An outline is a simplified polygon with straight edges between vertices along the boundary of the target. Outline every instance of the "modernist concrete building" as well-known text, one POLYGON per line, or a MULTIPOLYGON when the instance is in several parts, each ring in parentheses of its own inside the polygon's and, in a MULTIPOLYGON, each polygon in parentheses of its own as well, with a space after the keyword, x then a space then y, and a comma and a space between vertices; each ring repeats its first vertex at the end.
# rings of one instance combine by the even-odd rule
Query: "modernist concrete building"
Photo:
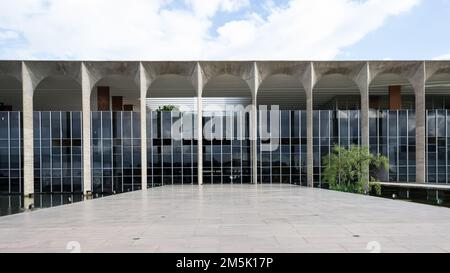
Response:
POLYGON ((381 176, 385 181, 446 184, 450 182, 450 62, 442 61, 250 61, 151 62, 35 61, 0 61, 0 189, 2 193, 21 193, 27 196, 34 193, 51 192, 120 192, 167 184, 238 183, 289 183, 307 186, 321 186, 321 158, 328 153, 334 144, 347 146, 352 144, 368 146, 372 152, 388 155, 391 165, 389 172, 381 176), (240 117, 235 113, 223 112, 221 125, 208 125, 214 113, 209 107, 213 105, 252 105, 251 111, 242 115, 247 123, 241 139, 207 139, 204 135, 204 126, 211 126, 211 130, 225 132, 227 126, 234 136, 238 133, 236 123, 240 117), (269 140, 261 138, 258 128, 264 118, 260 105, 279 105, 279 135, 273 134, 269 140), (174 139, 171 126, 178 121, 182 124, 182 139, 174 139), (157 106, 173 103, 179 110, 170 112, 156 111, 157 106), (280 144, 269 150, 260 148, 273 143, 280 144))

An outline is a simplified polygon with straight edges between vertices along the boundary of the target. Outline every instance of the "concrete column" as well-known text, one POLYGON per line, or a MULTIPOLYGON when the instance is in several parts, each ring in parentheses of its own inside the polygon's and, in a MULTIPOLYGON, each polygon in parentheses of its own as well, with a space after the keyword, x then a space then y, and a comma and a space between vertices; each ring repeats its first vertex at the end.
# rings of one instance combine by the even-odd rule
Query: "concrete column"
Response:
POLYGON ((258 67, 256 61, 253 64, 253 72, 252 91, 251 89, 252 95, 252 102, 251 123, 250 121, 251 126, 250 130, 251 130, 250 134, 251 140, 251 153, 252 175, 252 183, 256 185, 258 184, 258 170, 257 166, 258 162, 257 149, 257 138, 258 126, 257 122, 258 118, 257 113, 258 115, 257 102, 257 95, 259 87, 259 74, 258 67))
POLYGON ((314 63, 310 61, 310 63, 304 72, 299 76, 301 76, 300 80, 302 84, 305 91, 306 99, 306 115, 307 137, 307 187, 314 187, 313 170, 313 117, 313 90, 315 83, 315 76, 314 63))
POLYGON ((83 144, 83 193, 86 195, 90 195, 92 191, 91 174, 91 107, 90 98, 92 89, 91 82, 91 78, 89 72, 84 63, 82 63, 81 68, 82 90, 82 106, 83 144))
POLYGON ((415 93, 416 120, 416 183, 426 183, 426 138, 425 140, 426 132, 426 117, 425 94, 425 64, 422 64, 418 72, 415 76, 413 81, 413 85, 415 93))
POLYGON ((140 123, 141 129, 141 184, 142 190, 147 190, 147 133, 146 120, 147 114, 146 99, 148 87, 148 83, 144 66, 140 63, 140 119, 141 125, 140 123))
POLYGON ((196 75, 197 101, 197 137, 196 135, 197 141, 197 161, 198 175, 197 173, 198 180, 198 184, 201 185, 203 184, 203 151, 202 146, 203 132, 202 111, 203 113, 202 99, 203 83, 202 72, 201 67, 199 63, 197 63, 196 68, 196 75))
POLYGON ((361 101, 360 117, 361 121, 361 145, 369 147, 369 111, 370 107, 369 102, 370 104, 369 89, 369 75, 370 73, 368 64, 366 64, 361 71, 357 80, 360 91, 361 101))
MULTIPOLYGON (((363 90, 361 90, 361 105, 360 116, 361 122, 360 120, 361 130, 361 146, 367 148, 365 149, 369 150, 369 91, 368 87, 363 90)), ((368 165, 365 171, 367 172, 366 179, 366 183, 364 183, 364 189, 367 193, 370 189, 369 181, 370 179, 370 173, 369 175, 370 168, 368 165)))
MULTIPOLYGON (((369 77, 369 67, 370 66, 366 65, 361 72, 361 76, 358 80, 358 85, 360 90, 361 102, 360 116, 361 136, 361 146, 365 147, 369 150, 369 90, 369 85, 368 81, 369 77)), ((368 185, 370 175, 369 172, 369 166, 366 170, 368 175, 366 176, 367 182, 364 186, 365 191, 368 192, 369 190, 369 183, 368 185)))
POLYGON ((361 145, 364 146, 368 147, 369 145, 369 94, 368 96, 369 91, 367 87, 365 90, 361 90, 361 112, 360 116, 361 122, 361 145))
POLYGON ((34 184, 34 158, 33 135, 33 98, 34 88, 32 76, 30 71, 25 63, 23 61, 22 65, 22 69, 23 115, 23 143, 24 147, 23 151, 24 169, 24 184, 23 193, 25 197, 25 208, 27 208, 33 204, 34 184))
POLYGON ((257 121, 257 97, 255 93, 253 96, 252 94, 252 108, 251 119, 252 119, 250 123, 251 125, 251 151, 252 173, 252 183, 254 184, 258 184, 257 159, 258 159, 257 154, 257 130, 258 126, 257 121))
POLYGON ((314 187, 313 174, 313 119, 313 95, 312 86, 308 86, 310 87, 305 87, 306 97, 306 111, 307 117, 306 115, 307 127, 307 183, 308 187, 314 187))

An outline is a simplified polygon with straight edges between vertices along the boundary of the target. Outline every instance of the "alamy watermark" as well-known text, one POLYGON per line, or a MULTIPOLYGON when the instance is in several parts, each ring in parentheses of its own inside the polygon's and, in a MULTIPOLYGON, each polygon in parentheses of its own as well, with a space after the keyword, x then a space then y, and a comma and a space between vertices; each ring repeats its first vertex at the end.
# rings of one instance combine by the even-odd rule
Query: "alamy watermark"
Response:
MULTIPOLYGON (((204 112, 203 117, 205 121, 202 130, 203 139, 210 141, 217 140, 255 140, 260 139, 261 143, 260 147, 261 151, 273 151, 278 149, 280 142, 280 111, 278 105, 272 105, 269 111, 267 106, 263 105, 259 106, 259 115, 255 116, 258 112, 253 105, 244 106, 242 105, 227 105, 204 112), (256 121, 256 126, 253 125, 256 121)), ((196 140, 198 136, 197 131, 197 122, 194 112, 190 111, 184 112, 173 112, 171 117, 175 118, 179 117, 171 126, 171 134, 173 140, 196 140)))

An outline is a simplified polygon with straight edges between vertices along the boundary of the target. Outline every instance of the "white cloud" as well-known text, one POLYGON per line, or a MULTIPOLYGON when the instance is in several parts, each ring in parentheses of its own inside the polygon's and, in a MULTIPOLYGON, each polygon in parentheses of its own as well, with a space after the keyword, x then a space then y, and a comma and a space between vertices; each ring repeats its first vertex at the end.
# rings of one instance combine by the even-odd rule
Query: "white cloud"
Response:
POLYGON ((249 5, 249 0, 185 0, 193 9, 196 15, 203 17, 204 16, 209 17, 214 15, 218 11, 231 12, 236 11, 240 9, 249 5))
POLYGON ((33 59, 38 58, 61 59, 144 59, 148 60, 183 59, 333 59, 343 48, 354 44, 372 31, 382 26, 387 18, 408 11, 421 0, 371 0, 361 1, 339 0, 291 0, 287 5, 279 6, 270 1, 262 3, 266 17, 256 12, 242 14, 234 12, 250 7, 250 0, 182 0, 188 4, 188 8, 172 8, 172 0, 129 0, 125 2, 118 0, 0 0, 0 45, 8 43, 15 39, 24 38, 25 42, 16 47, 0 47, 0 59, 33 59), (220 12, 225 12, 230 19, 215 29, 215 16, 220 12))
POLYGON ((10 40, 19 39, 19 37, 18 33, 10 30, 0 30, 0 41, 5 41, 5 42, 10 40))
POLYGON ((433 58, 433 60, 450 60, 450 53, 448 54, 443 55, 433 58))

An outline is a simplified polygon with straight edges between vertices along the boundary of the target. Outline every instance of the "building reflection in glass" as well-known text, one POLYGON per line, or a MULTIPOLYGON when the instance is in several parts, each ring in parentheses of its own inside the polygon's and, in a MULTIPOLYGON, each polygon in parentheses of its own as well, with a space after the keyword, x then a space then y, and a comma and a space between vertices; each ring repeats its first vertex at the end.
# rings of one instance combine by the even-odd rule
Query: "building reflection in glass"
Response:
POLYGON ((261 124, 263 118, 267 118, 267 126, 270 138, 261 137, 261 131, 258 130, 258 175, 260 183, 283 183, 307 186, 306 167, 306 111, 282 110, 276 115, 271 115, 271 111, 259 111, 258 126, 262 129, 261 124), (277 117, 279 126, 278 133, 270 131, 272 127, 271 123, 273 122, 272 117, 277 117))
POLYGON ((197 152, 196 127, 197 115, 193 112, 166 112, 152 111, 147 113, 147 180, 148 186, 156 186, 178 184, 197 184, 197 152))
POLYGON ((94 193, 117 193, 137 190, 141 190, 141 151, 140 140, 141 136, 140 127, 140 112, 92 112, 91 115, 92 136, 91 134, 92 166, 92 184, 94 193))
POLYGON ((34 185, 35 193, 59 193, 63 192, 70 193, 81 193, 83 182, 82 147, 82 123, 81 112, 34 112, 33 122, 34 130, 34 185))
POLYGON ((23 143, 22 120, 22 116, 21 112, 0 112, 0 194, 8 194, 21 193, 23 186, 23 143))

